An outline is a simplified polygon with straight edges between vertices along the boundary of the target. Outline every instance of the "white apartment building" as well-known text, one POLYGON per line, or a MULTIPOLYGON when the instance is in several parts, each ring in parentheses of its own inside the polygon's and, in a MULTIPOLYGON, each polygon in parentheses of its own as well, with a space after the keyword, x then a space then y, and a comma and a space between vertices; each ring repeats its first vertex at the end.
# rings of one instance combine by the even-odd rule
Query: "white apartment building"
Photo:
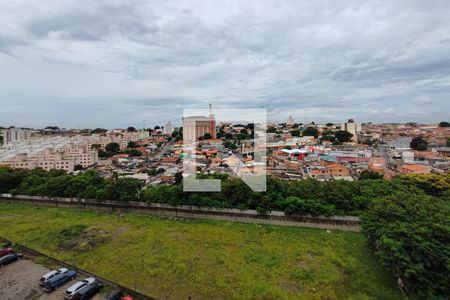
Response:
POLYGON ((30 129, 11 127, 12 128, 2 129, 0 130, 0 134, 3 138, 3 144, 6 144, 4 145, 10 144, 14 142, 18 142, 22 141, 31 140, 34 131, 30 129))
POLYGON ((294 125, 294 120, 292 116, 290 115, 287 120, 287 125, 291 126, 294 125))
POLYGON ((116 134, 101 135, 95 134, 90 137, 89 141, 90 145, 95 144, 100 144, 103 149, 110 143, 116 143, 120 145, 120 149, 125 149, 130 141, 135 142, 149 137, 149 131, 140 131, 138 132, 131 132, 116 134))
POLYGON ((171 121, 169 121, 165 124, 164 129, 164 133, 168 134, 172 134, 172 133, 174 130, 174 128, 171 121))
POLYGON ((342 123, 341 126, 341 130, 345 130, 349 132, 353 135, 352 137, 352 141, 357 142, 358 138, 358 134, 362 131, 361 123, 355 123, 353 119, 349 119, 347 123, 342 123))
POLYGON ((8 165, 14 168, 21 169, 30 169, 41 168, 45 170, 55 169, 59 169, 64 170, 68 172, 74 172, 75 162, 73 159, 65 159, 61 153, 57 153, 59 154, 37 157, 29 157, 25 154, 19 154, 15 156, 13 160, 3 162, 3 164, 8 165))
POLYGON ((27 169, 41 168, 45 170, 56 169, 60 169, 70 173, 73 172, 76 165, 80 165, 84 168, 91 166, 97 163, 98 159, 98 155, 97 151, 91 150, 87 150, 83 147, 78 147, 79 145, 72 145, 55 150, 51 149, 46 149, 40 153, 30 156, 24 153, 22 154, 18 154, 12 159, 2 162, 14 168, 27 169))

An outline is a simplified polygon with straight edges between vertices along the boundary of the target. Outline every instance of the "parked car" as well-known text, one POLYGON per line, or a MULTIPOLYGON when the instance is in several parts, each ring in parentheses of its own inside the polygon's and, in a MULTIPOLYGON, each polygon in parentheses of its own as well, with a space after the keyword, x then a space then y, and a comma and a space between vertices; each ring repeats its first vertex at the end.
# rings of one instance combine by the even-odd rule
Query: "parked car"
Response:
POLYGON ((47 273, 40 278, 39 284, 40 286, 44 286, 47 281, 52 278, 59 274, 62 274, 67 272, 69 270, 66 268, 61 268, 57 270, 53 270, 47 273))
POLYGON ((52 291, 56 289, 75 278, 77 273, 78 272, 71 270, 66 271, 68 272, 58 274, 45 282, 44 286, 44 290, 48 292, 52 291))
POLYGON ((96 283, 90 284, 85 286, 75 294, 75 296, 71 299, 74 300, 84 300, 92 298, 92 297, 100 291, 103 287, 103 285, 97 282, 96 283))
POLYGON ((118 289, 114 290, 104 297, 103 300, 133 300, 133 298, 131 296, 127 295, 122 291, 118 289))
POLYGON ((114 290, 104 297, 103 300, 121 300, 124 295, 124 294, 121 290, 117 289, 115 290, 114 290))
POLYGON ((23 256, 23 254, 19 253, 15 253, 11 254, 4 256, 0 258, 0 268, 3 267, 8 264, 15 261, 20 260, 23 256))
POLYGON ((83 280, 79 281, 75 283, 67 289, 64 295, 64 299, 72 299, 76 294, 79 291, 84 287, 89 284, 92 284, 97 282, 97 281, 94 277, 90 277, 83 280))
POLYGON ((0 250, 0 257, 2 257, 13 253, 14 249, 13 251, 13 248, 9 247, 1 249, 0 250))

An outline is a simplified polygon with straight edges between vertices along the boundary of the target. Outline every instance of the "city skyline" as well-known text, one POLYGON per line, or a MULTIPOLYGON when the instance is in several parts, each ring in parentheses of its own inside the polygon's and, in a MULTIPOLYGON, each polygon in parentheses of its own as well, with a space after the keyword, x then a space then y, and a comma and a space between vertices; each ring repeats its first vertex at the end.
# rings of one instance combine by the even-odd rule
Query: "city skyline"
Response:
POLYGON ((449 2, 439 1, 432 5, 419 1, 400 1, 393 3, 359 2, 335 3, 324 1, 307 4, 295 1, 244 3, 236 1, 229 2, 167 1, 147 3, 143 1, 99 3, 72 1, 47 1, 33 4, 19 1, 1 3, 2 15, 0 22, 0 119, 3 124, 36 127, 55 125, 74 128, 86 127, 138 125, 143 120, 156 123, 164 123, 178 115, 186 108, 205 107, 210 103, 219 108, 265 108, 270 119, 286 120, 289 115, 304 122, 340 122, 349 118, 356 118, 362 122, 437 122, 448 119, 450 87, 449 65, 450 39, 449 2))

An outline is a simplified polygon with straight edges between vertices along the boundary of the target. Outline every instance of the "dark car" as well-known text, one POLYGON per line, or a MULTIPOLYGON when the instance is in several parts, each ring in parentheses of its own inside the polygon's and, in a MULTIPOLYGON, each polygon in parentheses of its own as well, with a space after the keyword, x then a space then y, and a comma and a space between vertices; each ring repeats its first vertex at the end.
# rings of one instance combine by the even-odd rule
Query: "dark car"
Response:
POLYGON ((9 247, 2 249, 0 249, 0 257, 2 257, 13 253, 13 248, 9 247))
POLYGON ((114 290, 104 297, 103 300, 132 300, 134 299, 130 296, 125 294, 125 293, 118 289, 114 290))
POLYGON ((102 289, 103 285, 97 282, 92 284, 87 285, 84 287, 79 291, 78 291, 72 299, 73 300, 84 300, 89 299, 99 292, 102 289))
POLYGON ((72 270, 68 270, 67 272, 58 274, 47 281, 44 285, 44 290, 48 292, 52 291, 58 288, 71 280, 76 277, 77 272, 72 270))
POLYGON ((15 261, 20 260, 23 256, 23 254, 18 253, 15 253, 11 254, 4 256, 0 258, 0 267, 3 267, 8 264, 15 261))
POLYGON ((102 299, 105 300, 121 300, 124 295, 124 293, 120 290, 116 289, 111 292, 106 296, 102 299))

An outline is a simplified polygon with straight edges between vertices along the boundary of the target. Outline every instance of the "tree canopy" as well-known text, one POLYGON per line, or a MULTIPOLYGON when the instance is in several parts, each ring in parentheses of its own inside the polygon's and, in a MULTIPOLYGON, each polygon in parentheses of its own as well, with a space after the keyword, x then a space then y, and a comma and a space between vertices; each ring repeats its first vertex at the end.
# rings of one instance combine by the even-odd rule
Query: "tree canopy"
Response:
POLYGON ((313 127, 310 126, 310 127, 305 128, 302 133, 303 133, 303 136, 314 136, 316 138, 318 137, 319 133, 317 128, 313 127))
POLYGON ((423 151, 427 150, 428 146, 428 142, 425 140, 424 140, 422 136, 418 136, 418 137, 413 138, 410 143, 411 150, 412 149, 419 151, 423 151))
POLYGON ((109 156, 112 156, 116 154, 120 151, 120 145, 118 143, 112 142, 114 143, 110 143, 105 146, 105 149, 109 156))
POLYGON ((364 170, 366 171, 361 172, 359 179, 362 180, 372 180, 383 179, 383 175, 373 171, 368 170, 364 170))
POLYGON ((337 131, 336 131, 334 135, 335 135, 336 140, 341 143, 348 142, 350 142, 352 140, 353 134, 345 130, 339 130, 337 131))
POLYGON ((397 278, 401 279, 405 289, 412 299, 447 299, 450 292, 450 203, 439 198, 422 195, 408 194, 397 194, 373 200, 363 218, 363 231, 368 237, 370 243, 374 246, 377 256, 383 264, 389 267, 397 278))

